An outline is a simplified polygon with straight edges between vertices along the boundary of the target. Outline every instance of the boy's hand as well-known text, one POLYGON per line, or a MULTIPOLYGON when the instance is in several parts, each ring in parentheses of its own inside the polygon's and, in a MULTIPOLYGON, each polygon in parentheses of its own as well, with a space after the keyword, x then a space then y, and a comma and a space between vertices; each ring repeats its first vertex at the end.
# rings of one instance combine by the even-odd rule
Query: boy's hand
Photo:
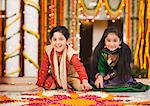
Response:
POLYGON ((35 91, 43 91, 45 89, 42 87, 38 87, 33 90, 35 91))
POLYGON ((86 79, 82 80, 82 89, 85 90, 91 90, 92 88, 92 87, 88 82, 88 80, 84 80, 86 79))

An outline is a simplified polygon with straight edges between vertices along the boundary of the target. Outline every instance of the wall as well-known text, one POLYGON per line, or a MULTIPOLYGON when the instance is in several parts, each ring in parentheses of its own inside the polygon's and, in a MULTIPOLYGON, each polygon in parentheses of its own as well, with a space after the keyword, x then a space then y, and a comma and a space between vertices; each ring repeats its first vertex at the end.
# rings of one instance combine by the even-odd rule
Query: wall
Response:
POLYGON ((96 46, 100 40, 103 33, 105 29, 106 27, 107 29, 107 20, 96 20, 98 21, 94 21, 93 28, 93 42, 92 46, 93 44, 92 49, 94 50, 96 46))

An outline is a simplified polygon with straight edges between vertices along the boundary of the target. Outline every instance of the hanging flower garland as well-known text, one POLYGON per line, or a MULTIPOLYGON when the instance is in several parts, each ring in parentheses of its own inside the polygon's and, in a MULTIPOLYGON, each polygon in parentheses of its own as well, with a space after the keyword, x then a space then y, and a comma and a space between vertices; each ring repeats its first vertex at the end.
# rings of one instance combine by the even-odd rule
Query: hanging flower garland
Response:
POLYGON ((75 38, 74 40, 75 32, 75 26, 76 22, 75 24, 76 20, 75 17, 76 13, 75 15, 76 11, 76 1, 74 0, 72 2, 72 15, 71 28, 71 35, 72 45, 74 48, 75 38))
POLYGON ((59 25, 63 25, 63 7, 64 9, 63 5, 64 3, 63 2, 65 1, 61 0, 57 3, 57 6, 59 6, 57 13, 58 14, 57 19, 57 24, 59 25))
POLYGON ((83 11, 88 15, 94 15, 100 12, 99 11, 99 10, 101 6, 102 2, 102 0, 98 0, 97 4, 95 5, 93 9, 89 9, 85 4, 84 0, 80 0, 79 2, 81 7, 82 7, 83 11))
POLYGON ((148 77, 150 80, 150 42, 149 44, 150 38, 150 11, 149 13, 150 9, 150 0, 147 0, 147 9, 146 13, 147 17, 146 16, 147 20, 147 26, 148 26, 146 34, 146 40, 145 49, 145 53, 144 57, 145 55, 144 62, 144 67, 146 67, 146 60, 147 58, 148 68, 148 77))
POLYGON ((150 3, 149 1, 145 2, 147 3, 147 8, 145 7, 146 5, 144 2, 144 0, 141 0, 139 4, 139 26, 138 35, 138 39, 137 43, 136 48, 134 59, 134 64, 140 68, 141 69, 148 69, 148 77, 150 80, 150 53, 149 49, 150 51, 149 43, 150 35, 149 37, 150 31, 150 16, 149 12, 150 8, 150 3), (147 9, 146 14, 147 21, 147 25, 146 34, 144 32, 145 27, 144 23, 144 19, 145 13, 144 13, 145 8, 147 9))
POLYGON ((48 12, 49 10, 48 17, 49 15, 48 22, 49 20, 48 27, 49 28, 48 31, 49 33, 50 31, 53 27, 57 25, 57 14, 56 10, 57 12, 56 7, 57 1, 55 0, 50 0, 50 4, 48 8, 49 9, 48 12))
POLYGON ((48 25, 49 29, 48 31, 51 32, 49 31, 53 28, 54 24, 54 10, 55 8, 53 0, 50 0, 50 5, 48 9, 49 9, 48 12, 49 10, 49 15, 48 13, 49 19, 48 18, 49 22, 49 27, 48 25))
POLYGON ((107 14, 107 18, 115 19, 116 18, 120 19, 120 16, 122 12, 125 5, 125 0, 120 0, 120 2, 117 8, 116 9, 112 9, 110 5, 109 0, 103 0, 104 2, 105 10, 106 8, 105 13, 107 14))
POLYGON ((85 4, 84 0, 79 0, 79 4, 80 4, 80 10, 83 16, 86 17, 87 20, 91 19, 90 20, 94 20, 94 18, 98 15, 101 9, 101 5, 102 5, 102 0, 98 0, 97 4, 95 6, 94 9, 89 9, 87 7, 85 4), (91 16, 91 17, 90 16, 91 16), (89 17, 90 17, 90 18, 89 17))
POLYGON ((143 9, 144 5, 144 2, 141 0, 139 4, 139 26, 138 35, 138 39, 136 47, 136 49, 134 57, 134 64, 139 67, 142 68, 143 68, 143 55, 142 57, 143 49, 143 45, 144 43, 143 42, 144 38, 143 40, 144 36, 143 38, 144 31, 144 27, 143 29, 144 25, 144 21, 143 23, 144 15, 144 7, 143 9))
POLYGON ((126 14, 125 15, 125 20, 126 34, 126 41, 129 47, 130 47, 130 0, 125 0, 126 7, 125 10, 126 14))
POLYGON ((80 37, 81 39, 80 34, 80 27, 81 23, 79 21, 79 13, 80 15, 79 6, 80 8, 78 1, 77 2, 76 6, 77 4, 76 8, 77 7, 76 17, 77 15, 76 24, 76 39, 77 45, 76 50, 79 51, 80 51, 80 37))
POLYGON ((41 31, 41 35, 43 35, 41 38, 41 46, 40 53, 37 54, 40 56, 40 61, 43 57, 45 45, 47 41, 47 2, 49 1, 45 0, 41 0, 41 22, 40 20, 41 25, 40 29, 41 31))

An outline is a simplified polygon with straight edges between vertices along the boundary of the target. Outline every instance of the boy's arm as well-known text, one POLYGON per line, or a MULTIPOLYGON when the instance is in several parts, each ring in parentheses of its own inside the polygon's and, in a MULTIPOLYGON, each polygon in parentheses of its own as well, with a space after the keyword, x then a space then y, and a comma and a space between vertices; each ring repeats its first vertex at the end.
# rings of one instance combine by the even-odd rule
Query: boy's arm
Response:
POLYGON ((49 65, 50 64, 49 61, 47 53, 45 51, 41 64, 40 69, 38 71, 38 79, 36 85, 41 86, 39 87, 43 87, 44 83, 45 82, 48 75, 49 65))
POLYGON ((75 70, 79 75, 80 80, 82 81, 84 79, 88 80, 88 78, 86 72, 86 71, 83 65, 80 61, 77 55, 74 54, 71 59, 70 62, 72 63, 75 70))

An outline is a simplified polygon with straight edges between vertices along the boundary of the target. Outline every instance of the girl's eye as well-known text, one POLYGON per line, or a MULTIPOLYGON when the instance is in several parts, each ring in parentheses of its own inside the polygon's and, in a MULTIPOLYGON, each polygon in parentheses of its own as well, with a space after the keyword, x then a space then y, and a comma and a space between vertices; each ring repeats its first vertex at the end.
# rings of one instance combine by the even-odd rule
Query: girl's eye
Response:
POLYGON ((117 42, 116 38, 114 41, 115 42, 117 42))
POLYGON ((106 39, 107 43, 108 42, 112 41, 110 39, 106 39))
POLYGON ((114 42, 119 42, 119 40, 118 39, 114 39, 114 42))
POLYGON ((54 38, 53 37, 52 41, 56 41, 58 39, 54 38))

